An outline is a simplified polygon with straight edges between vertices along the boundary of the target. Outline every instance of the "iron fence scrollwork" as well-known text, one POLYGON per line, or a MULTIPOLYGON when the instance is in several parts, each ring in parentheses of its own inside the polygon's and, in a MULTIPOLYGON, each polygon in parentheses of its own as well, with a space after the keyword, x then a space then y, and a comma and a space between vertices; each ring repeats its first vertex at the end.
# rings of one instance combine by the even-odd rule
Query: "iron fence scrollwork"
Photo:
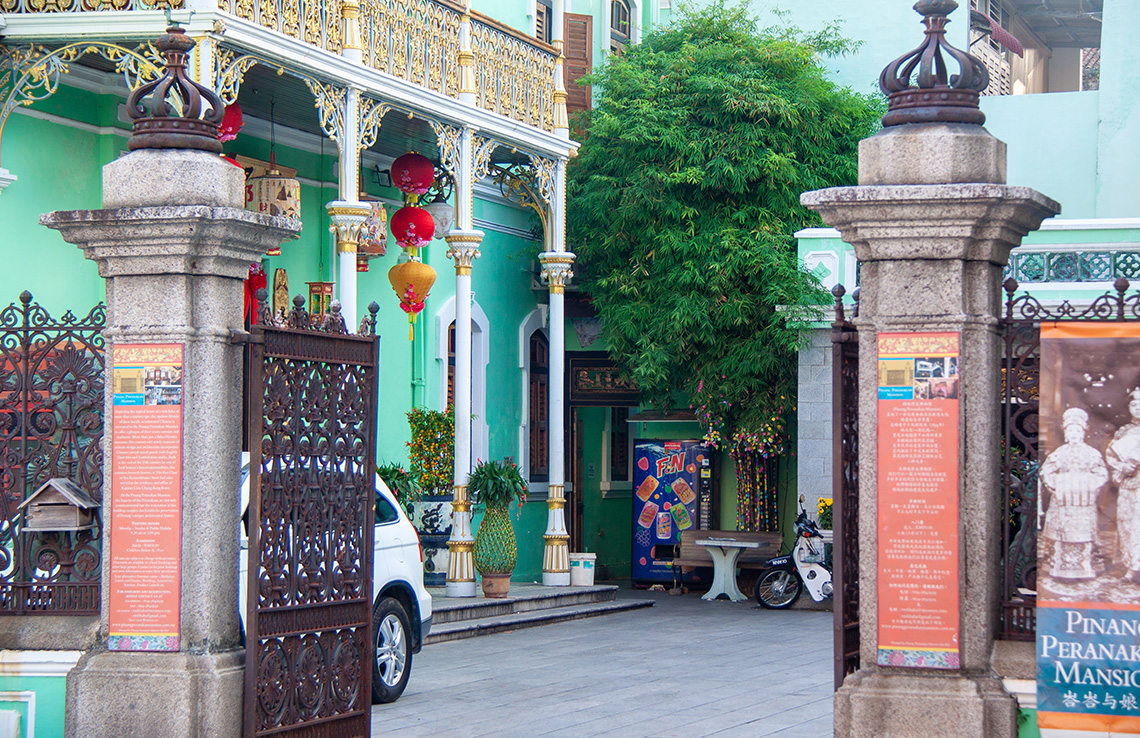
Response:
MULTIPOLYGON (((831 290, 835 298, 835 320, 832 324, 833 420, 833 534, 834 588, 836 600, 833 610, 834 622, 834 685, 837 690, 847 675, 858 670, 860 662, 858 507, 858 338, 855 326, 846 318, 843 300, 846 290, 841 284, 831 290)), ((858 308, 857 301, 853 309, 856 317, 858 308)), ((858 301, 858 288, 853 295, 858 301)))
POLYGON ((258 325, 251 328, 249 437, 251 441, 245 735, 369 735, 371 716, 372 637, 372 575, 378 352, 375 330, 376 302, 362 325, 363 335, 348 335, 337 302, 318 326, 304 308, 304 298, 297 297, 284 325, 276 325, 262 294, 258 325))
POLYGON ((0 614, 98 614, 102 563, 100 516, 96 515, 94 527, 80 531, 34 532, 23 530, 24 516, 18 506, 50 478, 68 478, 96 502, 102 502, 103 482, 104 376, 104 329, 106 313, 102 302, 81 319, 70 311, 56 320, 25 291, 19 300, 0 311, 0 551, 0 614))

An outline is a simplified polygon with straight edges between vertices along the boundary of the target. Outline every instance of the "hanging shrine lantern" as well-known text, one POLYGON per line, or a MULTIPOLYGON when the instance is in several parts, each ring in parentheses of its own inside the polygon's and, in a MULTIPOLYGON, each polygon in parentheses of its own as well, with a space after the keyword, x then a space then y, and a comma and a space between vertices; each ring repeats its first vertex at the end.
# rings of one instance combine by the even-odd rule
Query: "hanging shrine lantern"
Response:
POLYGON ((362 225, 359 237, 357 251, 357 272, 369 272, 369 260, 386 255, 387 223, 387 214, 382 202, 371 202, 371 212, 362 225))
POLYGON ((436 271, 430 266, 418 261, 406 261, 391 268, 388 275, 390 282, 400 301, 400 308, 408 314, 409 328, 409 340, 414 340, 414 326, 417 315, 424 309, 424 303, 436 278, 436 271))
MULTIPOLYGON (((274 107, 271 102, 270 116, 271 120, 269 170, 261 176, 250 177, 247 181, 247 209, 273 216, 293 218, 299 220, 301 216, 300 207, 300 183, 297 179, 285 176, 277 169, 275 153, 275 130, 274 107)), ((275 246, 265 253, 270 256, 280 255, 280 246, 275 246)))
POLYGON ((390 228, 397 244, 408 251, 410 256, 415 257, 417 250, 427 245, 433 237, 435 226, 434 221, 430 213, 421 208, 410 206, 406 206, 397 211, 390 220, 390 228))
POLYGON ((391 167, 391 176, 394 187, 407 194, 409 203, 416 204, 420 195, 427 193, 435 180, 435 166, 426 156, 413 152, 402 155, 395 159, 391 167))

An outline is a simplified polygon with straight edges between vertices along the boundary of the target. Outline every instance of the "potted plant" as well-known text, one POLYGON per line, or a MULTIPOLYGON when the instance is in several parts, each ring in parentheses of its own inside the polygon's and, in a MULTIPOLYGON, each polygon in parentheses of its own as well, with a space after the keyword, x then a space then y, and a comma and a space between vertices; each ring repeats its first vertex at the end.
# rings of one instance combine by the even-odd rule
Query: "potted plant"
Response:
POLYGON ((514 532, 509 516, 509 505, 516 500, 521 504, 525 502, 527 485, 517 466, 509 461, 479 462, 469 478, 468 485, 476 505, 484 507, 485 513, 474 542, 474 565, 482 576, 484 596, 490 598, 502 598, 508 595, 510 583, 510 577, 516 563, 517 549, 514 532))
POLYGON ((404 469, 399 463, 388 462, 377 465, 376 473, 395 496, 400 505, 404 507, 410 517, 413 513, 413 503, 420 499, 421 491, 416 475, 404 469))

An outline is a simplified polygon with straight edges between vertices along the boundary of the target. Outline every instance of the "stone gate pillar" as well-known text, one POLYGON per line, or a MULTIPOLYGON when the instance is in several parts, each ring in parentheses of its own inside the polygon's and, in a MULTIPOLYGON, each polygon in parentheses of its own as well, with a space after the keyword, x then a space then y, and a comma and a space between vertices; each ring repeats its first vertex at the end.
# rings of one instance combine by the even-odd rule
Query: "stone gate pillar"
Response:
POLYGON ((241 733, 244 651, 240 644, 237 595, 242 388, 241 348, 231 343, 231 333, 243 327, 243 276, 267 249, 297 235, 298 222, 245 211, 243 170, 222 159, 216 131, 223 104, 210 90, 195 86, 185 77, 185 57, 195 43, 174 27, 156 43, 167 59, 166 75, 132 93, 127 106, 135 120, 129 154, 103 167, 104 210, 48 213, 40 221, 83 249, 107 281, 106 425, 102 603, 99 644, 81 658, 67 680, 66 734, 86 738, 137 736, 237 736, 241 733), (164 91, 166 86, 182 99, 181 118, 162 100, 144 99, 157 84, 164 91))
POLYGON ((1029 188, 1005 186, 1005 145, 985 131, 977 97, 988 81, 982 63, 945 43, 944 30, 954 0, 921 0, 915 5, 927 28, 923 45, 885 68, 880 83, 890 102, 882 131, 859 145, 859 186, 808 192, 801 199, 852 244, 861 263, 859 353, 861 669, 847 678, 835 697, 835 734, 855 738, 962 736, 1015 737, 1017 703, 1006 691, 990 664, 999 611, 1001 497, 1000 492, 1000 343, 997 330, 1002 267, 1023 236, 1060 210, 1058 204, 1029 188), (958 76, 948 77, 943 51, 961 66, 958 76))

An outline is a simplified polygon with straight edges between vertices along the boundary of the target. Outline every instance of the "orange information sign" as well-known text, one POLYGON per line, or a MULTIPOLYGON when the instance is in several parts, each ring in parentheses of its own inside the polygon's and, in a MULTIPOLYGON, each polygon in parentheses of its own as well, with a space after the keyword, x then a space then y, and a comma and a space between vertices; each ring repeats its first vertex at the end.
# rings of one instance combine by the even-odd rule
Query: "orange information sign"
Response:
POLYGON ((959 333, 882 333, 878 335, 878 664, 888 666, 948 669, 959 669, 959 399, 959 333))
POLYGON ((182 344, 115 344, 111 364, 113 388, 110 529, 109 650, 178 651, 180 633, 183 351, 182 344))

